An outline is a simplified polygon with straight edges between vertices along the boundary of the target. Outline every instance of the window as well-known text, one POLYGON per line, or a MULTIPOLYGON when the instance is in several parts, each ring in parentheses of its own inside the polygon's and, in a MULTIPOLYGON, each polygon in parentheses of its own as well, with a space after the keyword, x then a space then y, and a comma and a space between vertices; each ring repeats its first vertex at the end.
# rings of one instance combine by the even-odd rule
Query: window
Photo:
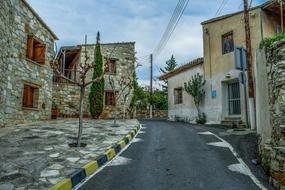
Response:
POLYGON ((105 105, 108 106, 115 106, 115 93, 112 91, 106 91, 105 94, 105 105))
POLYGON ((174 91, 174 104, 182 104, 183 102, 183 91, 181 87, 179 88, 175 88, 174 91))
POLYGON ((45 44, 41 43, 39 40, 35 39, 33 35, 28 35, 27 44, 27 58, 36 62, 40 64, 44 64, 45 62, 45 44))
POLYGON ((29 84, 24 84, 23 100, 22 105, 23 107, 28 108, 38 108, 39 89, 39 88, 33 86, 27 85, 29 84))
POLYGON ((107 73, 114 74, 116 73, 116 60, 112 59, 108 59, 106 64, 107 64, 105 68, 105 72, 107 73))
POLYGON ((229 33, 222 35, 222 53, 225 54, 229 53, 234 51, 234 45, 233 36, 233 32, 229 32, 229 33))

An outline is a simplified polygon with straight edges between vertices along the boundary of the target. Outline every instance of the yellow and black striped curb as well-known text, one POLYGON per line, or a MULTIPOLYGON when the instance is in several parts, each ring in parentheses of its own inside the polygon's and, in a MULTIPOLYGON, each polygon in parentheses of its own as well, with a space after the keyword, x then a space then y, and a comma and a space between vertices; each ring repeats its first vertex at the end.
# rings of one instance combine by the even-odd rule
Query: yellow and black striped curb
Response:
POLYGON ((119 153, 120 153, 123 148, 132 140, 139 130, 140 128, 140 124, 139 126, 130 131, 126 136, 110 148, 103 154, 97 157, 95 160, 91 161, 87 164, 73 173, 70 177, 63 180, 59 182, 55 185, 48 190, 71 190, 77 185, 83 181, 83 180, 91 175, 97 170, 111 160, 119 153))

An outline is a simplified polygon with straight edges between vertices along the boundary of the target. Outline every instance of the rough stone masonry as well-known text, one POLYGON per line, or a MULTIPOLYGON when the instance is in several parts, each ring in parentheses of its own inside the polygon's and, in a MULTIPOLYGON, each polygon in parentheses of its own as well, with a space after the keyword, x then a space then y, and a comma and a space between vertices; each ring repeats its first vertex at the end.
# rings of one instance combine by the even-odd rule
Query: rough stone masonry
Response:
MULTIPOLYGON (((53 74, 49 63, 54 56, 54 41, 58 39, 33 9, 29 6, 25 0, 5 0, 0 2, 0 47, 1 51, 0 60, 0 71, 1 75, 0 80, 0 127, 31 121, 50 119, 51 112, 52 88, 52 76, 53 74), (34 46, 41 46, 43 54, 41 64, 34 60, 27 58, 27 48, 29 35, 35 41, 34 46), (30 106, 25 107, 23 103, 24 90, 25 84, 30 90, 31 94, 26 98, 30 106)), ((33 58, 39 53, 39 49, 36 49, 33 58)))
MULTIPOLYGON (((105 72, 104 76, 105 84, 105 93, 109 91, 115 90, 117 94, 121 94, 121 96, 117 96, 116 105, 116 112, 121 118, 123 114, 124 105, 126 110, 129 106, 133 95, 133 89, 129 87, 123 90, 119 86, 118 82, 122 80, 122 77, 127 77, 129 74, 133 79, 133 74, 135 71, 135 42, 122 42, 120 43, 113 43, 101 44, 101 50, 103 58, 103 63, 106 64, 108 57, 116 61, 116 72, 111 74, 105 72), (111 88, 109 81, 110 78, 114 80, 115 85, 115 89, 111 88), (125 94, 128 97, 125 103, 124 98, 125 94)), ((56 105, 59 112, 62 117, 78 117, 80 93, 79 87, 73 84, 69 83, 53 82, 53 100, 56 105)), ((86 52, 85 50, 85 45, 74 46, 79 49, 80 59, 76 64, 85 63, 85 51, 88 58, 88 62, 86 63, 91 63, 95 61, 95 44, 86 44, 86 52)), ((114 110, 115 110, 114 106, 104 105, 104 109, 101 118, 113 118, 115 113, 114 110)), ((90 86, 87 86, 84 101, 84 117, 90 117, 89 106, 89 102, 88 97, 90 90, 90 86)), ((93 73, 93 70, 91 70, 87 73, 87 77, 86 81, 91 81, 93 73)))
POLYGON ((270 123, 272 129, 271 139, 270 158, 270 171, 271 181, 276 189, 285 189, 285 42, 284 40, 274 44, 272 48, 268 49, 266 55, 267 63, 266 67, 267 67, 268 84, 269 96, 270 123))

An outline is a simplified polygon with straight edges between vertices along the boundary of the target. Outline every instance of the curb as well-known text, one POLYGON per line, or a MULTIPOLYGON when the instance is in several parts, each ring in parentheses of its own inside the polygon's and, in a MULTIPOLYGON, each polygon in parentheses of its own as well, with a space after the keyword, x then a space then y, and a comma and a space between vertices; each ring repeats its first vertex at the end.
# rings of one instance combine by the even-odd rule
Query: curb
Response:
POLYGON ((63 180, 62 180, 50 188, 48 189, 51 190, 71 190, 85 179, 90 176, 97 170, 104 165, 109 161, 110 161, 119 153, 120 153, 123 148, 132 140, 139 130, 140 128, 140 124, 139 126, 130 131, 124 138, 119 141, 105 152, 105 153, 97 157, 95 160, 91 161, 84 166, 73 173, 70 177, 63 180))

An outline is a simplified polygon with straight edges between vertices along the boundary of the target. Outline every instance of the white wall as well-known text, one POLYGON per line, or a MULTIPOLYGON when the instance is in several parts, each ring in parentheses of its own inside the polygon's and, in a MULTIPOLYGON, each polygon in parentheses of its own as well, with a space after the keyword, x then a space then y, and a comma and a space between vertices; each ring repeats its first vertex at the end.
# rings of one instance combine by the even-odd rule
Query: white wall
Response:
POLYGON ((194 122, 197 115, 197 111, 192 97, 185 91, 183 89, 183 103, 181 104, 174 104, 174 89, 180 87, 184 88, 184 83, 189 81, 195 74, 199 73, 203 76, 203 69, 202 64, 194 67, 184 72, 178 74, 168 79, 168 108, 169 106, 168 115, 170 120, 174 120, 176 116, 177 117, 181 118, 179 119, 184 119, 185 121, 194 122))
POLYGON ((268 80, 267 73, 266 60, 264 51, 256 51, 256 60, 254 63, 254 72, 255 84, 256 106, 256 121, 257 133, 261 135, 262 142, 261 143, 263 144, 267 142, 270 142, 271 135, 271 131, 272 129, 270 123, 269 101, 268 88, 268 80))

